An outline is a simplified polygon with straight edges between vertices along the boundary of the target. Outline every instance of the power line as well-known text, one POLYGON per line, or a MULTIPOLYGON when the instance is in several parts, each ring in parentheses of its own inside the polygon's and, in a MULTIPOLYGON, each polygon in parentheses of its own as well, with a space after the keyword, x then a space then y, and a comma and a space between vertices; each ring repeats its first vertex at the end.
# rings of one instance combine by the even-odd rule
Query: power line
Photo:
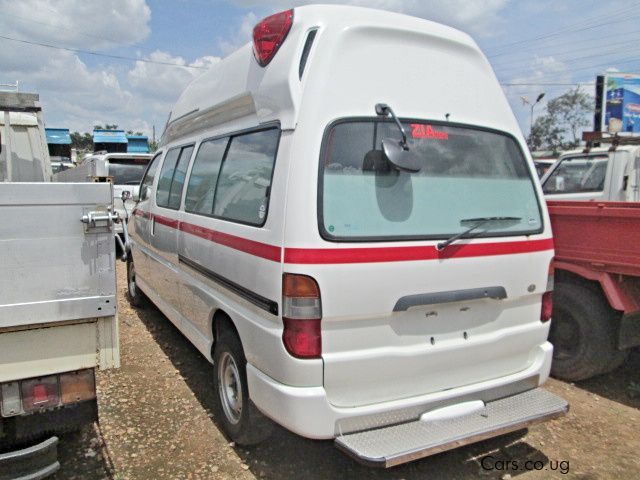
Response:
POLYGON ((168 62, 156 61, 147 59, 101 53, 93 51, 65 47, 44 43, 13 38, 11 37, 0 35, 0 39, 8 40, 25 44, 34 45, 54 49, 67 51, 75 53, 79 53, 96 56, 128 61, 141 62, 176 67, 202 70, 206 70, 209 68, 188 65, 184 65, 168 62))
MULTIPOLYGON (((590 22, 604 18, 613 18, 629 11, 636 10, 640 5, 640 1, 631 7, 625 8, 611 14, 605 16, 593 17, 584 21, 573 24, 563 28, 562 30, 558 30, 542 35, 498 46, 499 49, 523 44, 524 43, 530 43, 549 38, 569 33, 575 33, 616 23, 627 21, 631 18, 627 17, 620 20, 616 20, 595 24, 588 24, 590 22)), ((512 52, 500 52, 487 57, 493 58, 511 53, 512 52)))

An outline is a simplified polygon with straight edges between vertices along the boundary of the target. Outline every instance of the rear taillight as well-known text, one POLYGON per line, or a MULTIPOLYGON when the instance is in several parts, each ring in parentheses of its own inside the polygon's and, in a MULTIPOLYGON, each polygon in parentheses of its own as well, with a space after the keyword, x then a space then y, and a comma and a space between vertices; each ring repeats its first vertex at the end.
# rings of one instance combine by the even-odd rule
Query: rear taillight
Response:
POLYGON ((49 409, 56 408, 94 399, 96 398, 95 377, 93 368, 80 371, 4 383, 0 385, 0 413, 2 417, 9 417, 49 409))
POLYGON ((284 273, 283 278, 283 342, 288 352, 293 356, 306 359, 313 358, 320 358, 322 353, 321 330, 321 302, 319 286, 313 278, 303 275, 284 273))
POLYGON ((253 42, 255 58, 262 67, 266 66, 273 58, 286 38, 289 32, 293 22, 293 8, 270 16, 264 19, 255 26, 253 30, 253 42))
POLYGON ((61 398, 62 404, 69 404, 89 400, 96 398, 94 370, 84 370, 60 375, 60 382, 61 398))
POLYGON ((540 319, 543 323, 551 320, 553 308, 553 303, 552 296, 553 298, 554 278, 554 269, 553 258, 549 266, 547 283, 546 290, 542 297, 541 314, 540 319))
POLYGON ((58 386, 58 380, 56 376, 48 377, 30 380, 21 382, 22 405, 25 412, 29 413, 38 410, 57 406, 60 400, 58 386))

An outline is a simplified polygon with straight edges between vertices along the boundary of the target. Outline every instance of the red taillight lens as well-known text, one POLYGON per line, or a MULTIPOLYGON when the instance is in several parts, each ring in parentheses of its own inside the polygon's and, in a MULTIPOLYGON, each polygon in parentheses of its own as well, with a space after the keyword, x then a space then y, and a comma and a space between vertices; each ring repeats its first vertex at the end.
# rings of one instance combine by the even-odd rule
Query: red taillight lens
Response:
POLYGON ((289 32, 293 22, 293 9, 274 14, 264 19, 255 26, 253 30, 253 41, 255 58, 262 67, 266 66, 273 58, 285 39, 289 32))
POLYGON ((306 359, 313 358, 320 358, 322 352, 321 341, 320 319, 295 319, 283 318, 284 323, 283 340, 285 346, 288 352, 293 356, 306 359))
POLYGON ((22 404, 25 412, 30 412, 45 408, 58 406, 59 400, 58 381, 57 376, 52 376, 39 379, 28 380, 21 382, 22 404))
POLYGON ((553 306, 553 302, 552 298, 553 292, 549 291, 543 294, 542 298, 541 315, 540 319, 542 322, 546 322, 550 320, 552 316, 553 306))
POLYGON ((283 343, 290 354, 298 358, 320 358, 322 353, 321 328, 321 305, 320 290, 316 281, 309 276, 293 274, 283 274, 283 343))

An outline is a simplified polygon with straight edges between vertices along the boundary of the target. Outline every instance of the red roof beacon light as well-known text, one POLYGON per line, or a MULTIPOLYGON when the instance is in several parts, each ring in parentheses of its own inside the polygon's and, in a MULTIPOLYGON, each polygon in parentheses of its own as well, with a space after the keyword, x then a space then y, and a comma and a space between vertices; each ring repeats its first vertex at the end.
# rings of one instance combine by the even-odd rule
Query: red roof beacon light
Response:
POLYGON ((267 17, 258 23, 253 30, 253 35, 254 55, 260 66, 265 67, 271 61, 286 38, 289 32, 293 22, 293 8, 267 17))

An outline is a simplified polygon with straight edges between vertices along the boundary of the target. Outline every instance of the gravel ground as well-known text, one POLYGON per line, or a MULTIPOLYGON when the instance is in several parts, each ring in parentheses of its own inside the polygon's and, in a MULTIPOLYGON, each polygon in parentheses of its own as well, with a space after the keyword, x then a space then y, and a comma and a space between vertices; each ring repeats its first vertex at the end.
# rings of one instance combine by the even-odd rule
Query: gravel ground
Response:
POLYGON ((54 479, 149 479, 249 478, 326 479, 349 478, 411 479, 468 478, 507 479, 522 475, 526 478, 640 479, 640 354, 635 351, 627 363, 616 372, 574 385, 552 380, 545 387, 565 398, 572 404, 570 414, 562 419, 532 427, 529 432, 485 441, 389 470, 368 469, 359 465, 336 450, 331 442, 306 440, 277 427, 270 441, 250 449, 236 447, 219 431, 213 411, 212 367, 163 315, 152 307, 144 310, 132 309, 126 301, 124 264, 118 267, 122 367, 117 370, 98 372, 100 424, 61 438, 59 449, 62 468, 54 479))

